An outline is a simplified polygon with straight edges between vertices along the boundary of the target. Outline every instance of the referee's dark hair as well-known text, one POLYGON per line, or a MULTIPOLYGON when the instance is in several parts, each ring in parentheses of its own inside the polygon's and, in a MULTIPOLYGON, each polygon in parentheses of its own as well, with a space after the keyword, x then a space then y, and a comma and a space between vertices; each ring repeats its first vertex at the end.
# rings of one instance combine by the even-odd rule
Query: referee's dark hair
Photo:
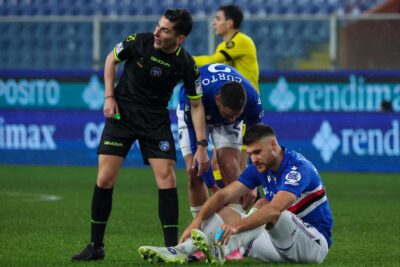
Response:
POLYGON ((238 6, 234 5, 224 5, 226 6, 222 6, 218 9, 223 12, 224 12, 226 21, 227 20, 229 19, 233 20, 234 24, 235 25, 233 25, 235 29, 239 29, 243 20, 243 14, 241 10, 238 6))
POLYGON ((234 111, 238 111, 242 110, 245 105, 247 101, 247 96, 246 91, 242 85, 240 83, 236 82, 228 82, 221 86, 219 94, 221 101, 224 106, 228 107, 234 111))
POLYGON ((172 23, 175 25, 173 27, 177 35, 181 35, 188 36, 190 33, 192 29, 193 21, 191 16, 189 12, 185 9, 170 9, 166 10, 163 16, 167 19, 172 23))
POLYGON ((276 135, 274 131, 269 125, 261 123, 257 123, 248 128, 243 138, 243 144, 246 145, 250 145, 260 140, 265 137, 271 136, 276 137, 276 135))

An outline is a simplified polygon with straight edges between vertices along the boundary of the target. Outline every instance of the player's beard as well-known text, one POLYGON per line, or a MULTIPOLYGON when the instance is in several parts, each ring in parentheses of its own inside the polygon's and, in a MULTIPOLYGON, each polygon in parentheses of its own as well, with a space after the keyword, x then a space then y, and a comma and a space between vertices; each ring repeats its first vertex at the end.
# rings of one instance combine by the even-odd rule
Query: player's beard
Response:
POLYGON ((264 164, 260 164, 256 165, 256 167, 259 173, 264 173, 267 169, 266 165, 264 164))
POLYGON ((259 161, 256 163, 254 163, 257 169, 260 173, 263 173, 273 166, 276 160, 273 158, 264 158, 264 159, 259 161))

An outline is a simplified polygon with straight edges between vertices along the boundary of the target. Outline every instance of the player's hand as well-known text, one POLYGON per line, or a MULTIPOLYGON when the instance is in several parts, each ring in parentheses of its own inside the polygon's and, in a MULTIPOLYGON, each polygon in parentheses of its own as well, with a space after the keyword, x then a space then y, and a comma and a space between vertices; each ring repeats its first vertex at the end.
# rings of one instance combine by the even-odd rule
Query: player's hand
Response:
POLYGON ((179 242, 180 243, 184 242, 187 238, 191 237, 191 233, 192 229, 200 229, 201 223, 201 221, 194 219, 190 225, 186 228, 182 234, 180 239, 179 242))
POLYGON ((252 207, 257 196, 257 187, 250 191, 250 192, 245 195, 241 197, 241 201, 243 209, 246 210, 247 210, 252 207))
POLYGON ((192 167, 193 170, 196 166, 198 167, 197 176, 201 176, 202 173, 208 171, 210 166, 210 162, 207 151, 207 148, 206 148, 199 146, 193 158, 192 167))
POLYGON ((104 100, 103 113, 106 118, 114 118, 115 113, 116 114, 119 114, 119 109, 116 101, 114 97, 109 97, 104 100))
POLYGON ((223 224, 220 228, 224 230, 224 232, 221 239, 217 241, 215 241, 217 245, 226 245, 229 241, 230 237, 235 234, 237 234, 238 230, 234 227, 226 224, 223 224))

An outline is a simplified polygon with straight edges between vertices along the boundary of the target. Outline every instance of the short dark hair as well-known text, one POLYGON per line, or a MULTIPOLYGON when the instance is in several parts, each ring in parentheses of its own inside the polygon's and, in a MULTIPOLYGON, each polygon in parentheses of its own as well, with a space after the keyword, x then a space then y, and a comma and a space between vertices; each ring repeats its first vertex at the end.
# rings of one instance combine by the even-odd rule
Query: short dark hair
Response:
POLYGON ((225 19, 232 19, 234 23, 234 27, 235 29, 239 29, 243 20, 243 14, 240 8, 241 7, 239 7, 235 5, 224 5, 226 6, 222 6, 218 9, 223 12, 224 12, 225 16, 225 19))
POLYGON ((189 12, 185 9, 170 9, 166 10, 163 16, 167 19, 172 23, 175 25, 173 27, 177 35, 181 35, 188 36, 190 33, 192 29, 193 21, 191 16, 189 12))
POLYGON ((246 91, 242 85, 240 83, 236 82, 228 82, 221 86, 220 90, 218 94, 220 97, 221 101, 224 106, 228 107, 234 111, 238 111, 242 109, 245 105, 247 101, 247 96, 246 91))
POLYGON ((268 125, 266 124, 261 123, 257 123, 248 128, 243 138, 243 144, 246 145, 250 145, 260 140, 265 137, 271 136, 276 137, 274 130, 268 125))

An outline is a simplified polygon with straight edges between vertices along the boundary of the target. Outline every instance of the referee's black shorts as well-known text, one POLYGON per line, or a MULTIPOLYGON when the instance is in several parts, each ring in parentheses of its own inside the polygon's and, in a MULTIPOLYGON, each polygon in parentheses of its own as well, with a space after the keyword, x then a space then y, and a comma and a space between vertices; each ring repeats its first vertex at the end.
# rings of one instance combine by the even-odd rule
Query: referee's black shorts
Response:
POLYGON ((158 108, 139 106, 133 103, 118 101, 118 105, 121 116, 121 120, 107 119, 105 125, 97 153, 102 154, 121 156, 125 158, 129 151, 133 143, 138 139, 144 163, 148 165, 148 159, 152 158, 171 159, 176 161, 176 155, 175 142, 171 130, 171 124, 169 116, 169 111, 165 108, 158 108))

